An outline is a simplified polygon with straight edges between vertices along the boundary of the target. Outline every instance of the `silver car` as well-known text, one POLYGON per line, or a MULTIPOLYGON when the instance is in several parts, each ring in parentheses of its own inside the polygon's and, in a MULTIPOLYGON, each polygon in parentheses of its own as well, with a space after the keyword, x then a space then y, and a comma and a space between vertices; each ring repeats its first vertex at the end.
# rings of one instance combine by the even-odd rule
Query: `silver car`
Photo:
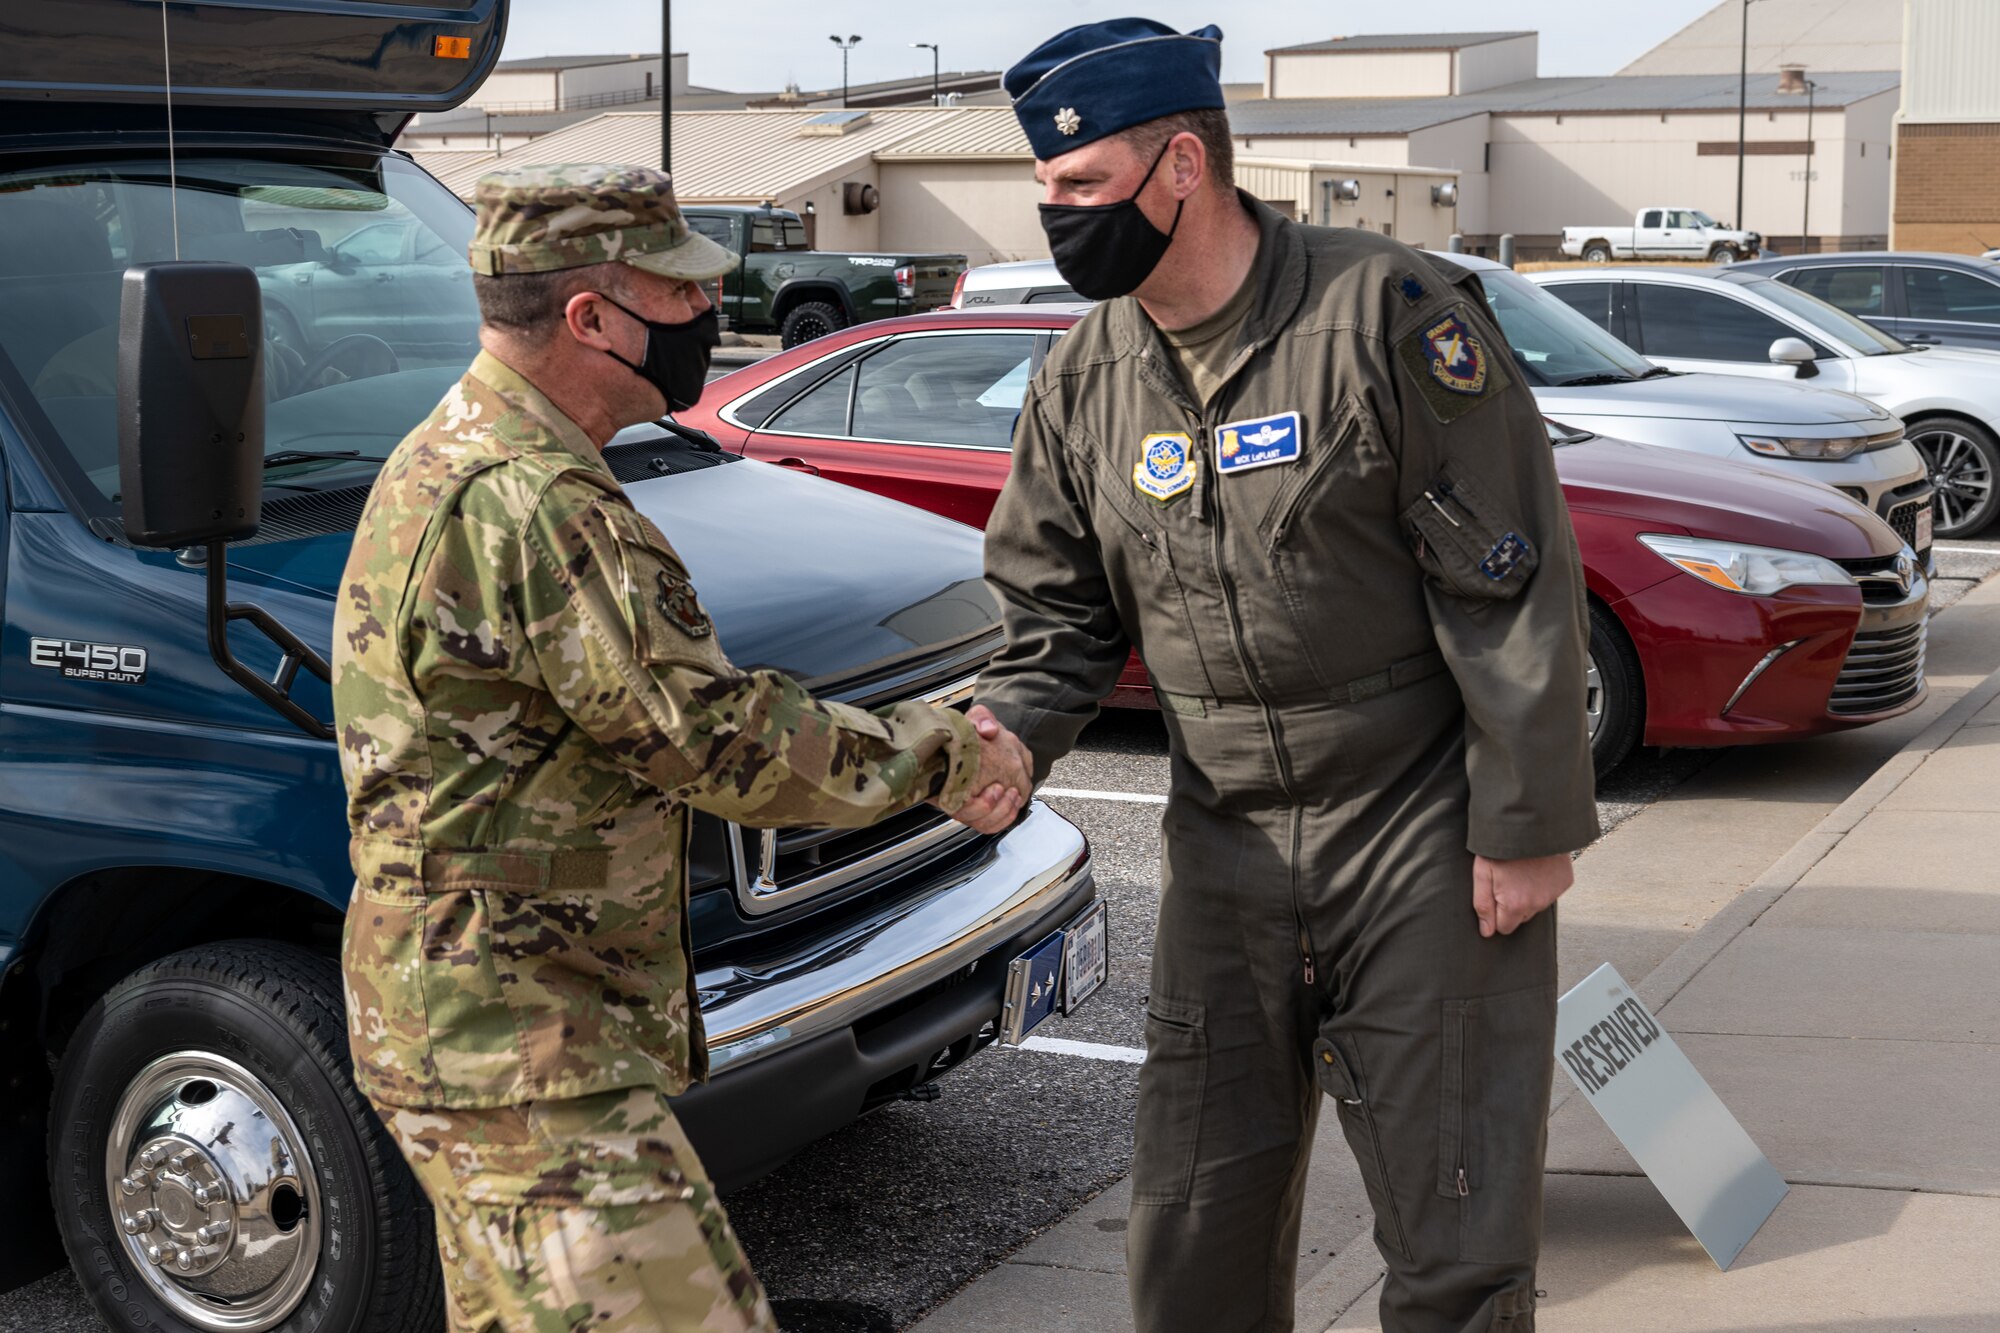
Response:
POLYGON ((1619 272, 1551 270, 1531 275, 1532 281, 1663 368, 1758 377, 1791 385, 1803 381, 1856 394, 1903 418, 1936 487, 1936 532, 1945 537, 1967 536, 1986 527, 2000 510, 2000 350, 1913 346, 1799 289, 1757 274, 1708 270, 1626 269, 1619 272))

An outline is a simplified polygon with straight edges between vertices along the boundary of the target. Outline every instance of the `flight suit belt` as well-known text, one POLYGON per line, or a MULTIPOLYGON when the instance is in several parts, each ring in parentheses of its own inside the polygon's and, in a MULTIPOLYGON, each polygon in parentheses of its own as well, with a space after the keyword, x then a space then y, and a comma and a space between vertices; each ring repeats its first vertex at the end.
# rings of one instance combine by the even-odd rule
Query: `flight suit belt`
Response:
POLYGON ((559 892, 605 888, 610 870, 610 851, 600 848, 543 850, 441 849, 375 838, 354 838, 349 852, 357 880, 365 885, 376 878, 415 882, 432 892, 480 888, 559 892))
MULTIPOLYGON (((1279 703, 1328 701, 1338 704, 1357 704, 1443 673, 1447 667, 1441 652, 1433 651, 1397 662, 1384 669, 1349 681, 1325 694, 1312 696, 1311 700, 1283 701, 1279 703)), ((1223 700, 1175 693, 1156 686, 1156 694, 1163 706, 1183 716, 1202 717, 1211 709, 1232 705, 1253 706, 1261 701, 1255 699, 1223 700)))

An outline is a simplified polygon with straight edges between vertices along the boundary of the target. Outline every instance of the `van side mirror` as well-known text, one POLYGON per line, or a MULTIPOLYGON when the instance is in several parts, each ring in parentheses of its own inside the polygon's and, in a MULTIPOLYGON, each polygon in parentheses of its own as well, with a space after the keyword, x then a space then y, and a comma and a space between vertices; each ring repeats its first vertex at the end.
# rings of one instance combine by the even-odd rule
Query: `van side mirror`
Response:
POLYGON ((260 519, 264 441, 262 298, 254 271, 246 266, 212 261, 175 261, 133 266, 126 271, 121 292, 118 375, 120 496, 126 539, 135 546, 155 548, 206 546, 206 633, 211 656, 224 673, 312 737, 333 740, 335 730, 290 698, 291 687, 301 667, 330 682, 330 664, 260 606, 227 601, 227 542, 254 536, 260 519), (233 657, 227 625, 245 619, 283 650, 276 678, 268 680, 233 657))
POLYGON ((1773 341, 1768 351, 1768 359, 1775 364, 1795 366, 1797 378, 1811 378, 1818 374, 1814 351, 1806 341, 1797 337, 1782 337, 1773 341))
POLYGON ((252 537, 258 525, 264 441, 261 296, 253 269, 210 260, 137 265, 126 272, 121 293, 119 336, 118 415, 121 500, 126 538, 136 546, 171 548, 252 537))

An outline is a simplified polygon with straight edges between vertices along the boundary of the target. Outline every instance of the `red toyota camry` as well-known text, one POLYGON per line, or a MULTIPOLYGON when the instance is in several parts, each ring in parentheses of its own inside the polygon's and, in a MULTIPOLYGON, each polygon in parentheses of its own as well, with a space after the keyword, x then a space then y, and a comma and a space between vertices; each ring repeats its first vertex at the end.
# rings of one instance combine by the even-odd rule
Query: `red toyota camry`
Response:
MULTIPOLYGON (((1924 573, 1893 529, 1834 490, 1745 465, 1574 432, 1551 423, 1551 439, 1586 569, 1591 627, 1588 705, 1597 771, 1607 773, 1636 745, 1699 746, 1791 739, 1906 713, 1924 698, 1927 586, 1924 573)), ((1077 306, 1034 306, 1007 311, 945 312, 864 324, 818 339, 715 380, 682 423, 712 433, 725 449, 876 492, 981 527, 1007 475, 1012 428, 1029 378, 1049 349, 1085 312, 1077 306)), ((1133 661, 1110 704, 1152 706, 1143 665, 1133 661)))

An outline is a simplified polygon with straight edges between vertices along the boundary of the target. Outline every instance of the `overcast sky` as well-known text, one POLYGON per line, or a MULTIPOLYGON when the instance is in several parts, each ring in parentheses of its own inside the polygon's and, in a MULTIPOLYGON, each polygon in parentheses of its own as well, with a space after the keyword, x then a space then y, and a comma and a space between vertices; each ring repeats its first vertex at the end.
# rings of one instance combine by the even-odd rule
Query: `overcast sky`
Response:
MULTIPOLYGON (((944 70, 1004 69, 1042 40, 1072 25, 1137 12, 1186 30, 1214 21, 1224 29, 1224 80, 1261 81, 1266 48, 1360 33, 1427 30, 1539 30, 1542 75, 1610 74, 1713 6, 1717 0, 1654 0, 1648 5, 1592 5, 1582 0, 1497 0, 1443 7, 1384 4, 1376 0, 1252 0, 1134 3, 1085 0, 741 0, 736 3, 687 3, 673 6, 673 47, 688 54, 694 84, 740 91, 776 90, 792 80, 807 88, 839 86, 842 56, 827 36, 862 36, 849 58, 853 84, 930 74, 932 53, 909 46, 910 42, 938 42, 944 70)), ((504 57, 659 50, 662 0, 513 0, 504 57)))

